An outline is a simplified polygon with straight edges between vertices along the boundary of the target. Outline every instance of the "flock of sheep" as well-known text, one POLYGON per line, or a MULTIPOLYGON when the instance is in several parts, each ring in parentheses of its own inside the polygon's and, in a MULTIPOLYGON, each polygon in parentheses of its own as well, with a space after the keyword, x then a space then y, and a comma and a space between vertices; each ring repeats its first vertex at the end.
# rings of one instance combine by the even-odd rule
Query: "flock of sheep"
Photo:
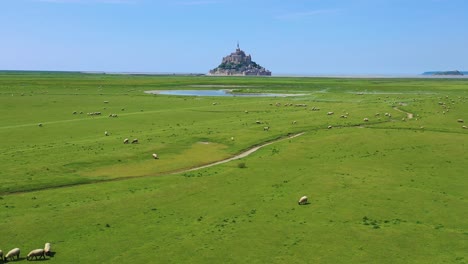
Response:
MULTIPOLYGON (((46 256, 51 256, 51 244, 49 243, 45 243, 45 245, 43 249, 35 249, 29 252, 29 253, 26 258, 28 260, 32 260, 33 258, 37 260, 38 258, 41 259, 41 258, 45 259, 46 256)), ((0 250, 0 258, 3 258, 4 261, 13 260, 15 260, 15 256, 18 261, 20 257, 20 250, 19 248, 15 248, 6 253, 3 257, 3 252, 4 251, 0 250)))

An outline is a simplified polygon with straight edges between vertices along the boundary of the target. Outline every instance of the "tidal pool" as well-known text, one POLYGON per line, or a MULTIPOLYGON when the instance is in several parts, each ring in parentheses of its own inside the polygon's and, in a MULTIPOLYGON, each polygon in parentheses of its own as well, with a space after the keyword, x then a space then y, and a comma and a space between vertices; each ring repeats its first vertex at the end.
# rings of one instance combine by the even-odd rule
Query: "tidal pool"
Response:
POLYGON ((288 94, 266 93, 235 93, 231 90, 154 90, 152 91, 145 91, 145 93, 152 94, 170 95, 185 96, 228 96, 235 97, 233 96, 246 97, 276 97, 299 96, 305 94, 288 94))

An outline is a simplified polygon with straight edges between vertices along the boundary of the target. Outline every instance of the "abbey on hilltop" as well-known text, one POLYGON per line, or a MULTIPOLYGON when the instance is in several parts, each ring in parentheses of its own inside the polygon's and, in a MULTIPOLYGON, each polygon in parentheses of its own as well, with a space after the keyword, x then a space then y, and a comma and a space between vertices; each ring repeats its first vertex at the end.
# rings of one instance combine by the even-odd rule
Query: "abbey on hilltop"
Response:
POLYGON ((209 71, 210 75, 235 76, 271 76, 271 71, 267 70, 251 60, 251 56, 246 54, 239 47, 238 43, 236 51, 227 56, 222 59, 222 63, 216 68, 209 71))

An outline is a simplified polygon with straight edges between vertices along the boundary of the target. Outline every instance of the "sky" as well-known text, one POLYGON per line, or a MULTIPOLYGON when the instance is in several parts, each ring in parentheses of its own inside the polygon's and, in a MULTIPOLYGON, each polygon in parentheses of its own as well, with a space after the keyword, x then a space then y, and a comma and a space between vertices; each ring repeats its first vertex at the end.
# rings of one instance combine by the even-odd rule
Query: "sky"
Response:
POLYGON ((371 74, 394 75, 419 74, 425 71, 442 70, 468 70, 468 1, 463 0, 240 0, 5 0, 0 0, 0 70, 39 70, 178 73, 206 73, 220 64, 222 58, 234 51, 238 41, 241 49, 252 56, 252 60, 271 71, 276 75, 292 74, 325 75, 366 75, 371 74))

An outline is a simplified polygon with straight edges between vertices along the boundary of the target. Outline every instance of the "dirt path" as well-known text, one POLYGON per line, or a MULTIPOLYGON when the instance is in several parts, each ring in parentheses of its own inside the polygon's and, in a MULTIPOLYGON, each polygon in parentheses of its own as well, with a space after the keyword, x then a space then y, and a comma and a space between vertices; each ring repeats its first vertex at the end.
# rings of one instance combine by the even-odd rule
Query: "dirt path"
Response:
POLYGON ((305 134, 305 132, 299 133, 284 137, 281 137, 250 148, 243 152, 233 157, 207 164, 190 168, 173 171, 165 172, 158 174, 152 175, 130 176, 111 179, 106 179, 93 181, 89 182, 68 184, 57 186, 53 186, 34 189, 23 191, 17 191, 2 193, 0 195, 10 195, 26 193, 38 191, 50 190, 53 189, 68 188, 81 185, 94 184, 132 179, 141 178, 153 177, 166 175, 170 175, 187 172, 193 171, 214 166, 232 161, 246 157, 258 150, 264 147, 287 139, 291 139, 305 134))
POLYGON ((412 119, 414 117, 413 113, 407 112, 400 109, 396 107, 392 108, 395 109, 397 111, 404 113, 406 113, 408 119, 412 119))
MULTIPOLYGON (((295 134, 284 138, 277 139, 249 149, 233 157, 223 160, 201 166, 176 172, 177 173, 186 172, 197 170, 210 167, 228 162, 246 157, 253 153, 261 148, 262 148, 269 145, 286 139, 291 139, 302 135, 306 132, 302 132, 302 133, 295 134)), ((176 173, 171 173, 171 174, 175 174, 176 173)))

